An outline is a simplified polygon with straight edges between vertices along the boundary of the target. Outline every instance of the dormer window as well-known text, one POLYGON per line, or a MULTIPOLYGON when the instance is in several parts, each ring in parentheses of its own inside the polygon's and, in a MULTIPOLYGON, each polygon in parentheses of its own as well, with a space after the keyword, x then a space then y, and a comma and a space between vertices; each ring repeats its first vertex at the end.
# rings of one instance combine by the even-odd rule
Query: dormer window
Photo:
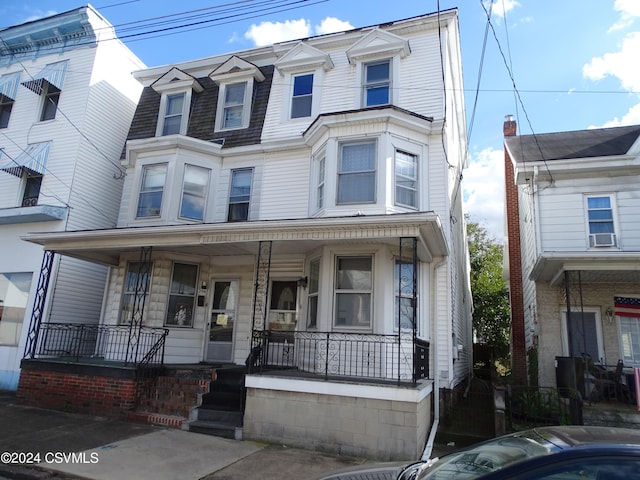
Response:
POLYGON ((291 103, 291 118, 299 118, 311 116, 312 109, 313 89, 313 84, 314 74, 305 74, 303 75, 294 76, 293 85, 293 91, 291 103))
POLYGON ((160 110, 156 132, 156 136, 161 136, 177 134, 186 135, 187 132, 192 93, 194 92, 199 93, 203 91, 201 84, 192 76, 176 68, 173 68, 157 80, 151 86, 154 90, 162 95, 160 105, 160 110))
POLYGON ((212 72, 209 76, 219 87, 218 103, 216 112, 215 131, 232 130, 247 128, 250 122, 254 88, 254 83, 264 81, 264 76, 258 67, 238 57, 233 56, 212 72))
POLYGON ((390 71, 391 67, 389 59, 383 61, 365 64, 365 69, 363 89, 364 99, 363 104, 366 106, 384 105, 390 103, 391 79, 390 71))

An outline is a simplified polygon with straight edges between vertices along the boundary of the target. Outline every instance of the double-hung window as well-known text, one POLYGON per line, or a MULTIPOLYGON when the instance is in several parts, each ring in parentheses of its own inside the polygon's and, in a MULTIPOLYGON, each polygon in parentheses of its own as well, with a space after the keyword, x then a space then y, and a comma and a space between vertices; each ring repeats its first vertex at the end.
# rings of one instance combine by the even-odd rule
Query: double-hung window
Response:
POLYGON ((417 161, 416 156, 396 149, 395 154, 395 201, 396 205, 412 207, 417 209, 417 161))
POLYGON ((40 121, 44 121, 51 120, 55 118, 58 106, 61 90, 55 86, 45 81, 43 87, 43 103, 41 113, 40 121))
POLYGON ((14 101, 8 97, 4 96, 5 95, 0 94, 0 129, 7 128, 11 114, 12 109, 14 101))
POLYGON ((222 129, 227 129, 242 128, 244 123, 244 113, 247 82, 240 82, 226 85, 224 89, 224 97, 222 125, 222 129))
POLYGON ((591 247, 598 247, 615 246, 616 242, 613 207, 611 196, 589 196, 586 198, 589 235, 589 243, 591 247))
POLYGON ((228 222, 247 221, 249 217, 249 212, 253 171, 252 169, 239 169, 231 171, 231 178, 229 199, 228 222))
POLYGON ((167 169, 167 164, 143 165, 142 172, 142 177, 136 217, 140 218, 151 217, 159 217, 161 213, 162 202, 165 185, 167 169))
POLYGON ((320 263, 320 258, 315 258, 310 261, 309 270, 307 303, 307 328, 317 328, 318 303, 319 291, 320 263))
POLYGON ((326 165, 326 157, 323 155, 317 162, 318 175, 318 179, 316 193, 316 206, 319 210, 325 206, 325 187, 326 165))
POLYGON ((369 142, 349 143, 340 145, 340 153, 338 161, 338 171, 337 204, 374 203, 376 199, 376 145, 375 141, 367 141, 369 142))
POLYGON ((398 326, 402 329, 412 329, 414 325, 415 311, 415 296, 414 298, 415 287, 414 264, 396 259, 394 273, 394 287, 395 293, 394 316, 395 318, 394 327, 397 331, 398 326))
POLYGON ((364 80, 363 84, 364 102, 364 106, 386 105, 390 103, 391 83, 391 64, 390 60, 376 62, 364 64, 364 80))
POLYGON ((183 218, 203 221, 210 178, 210 169, 188 164, 186 164, 184 173, 182 195, 180 209, 180 217, 183 218))
POLYGON ((150 283, 151 271, 150 264, 141 262, 130 262, 128 264, 124 280, 123 293, 120 313, 118 321, 119 324, 129 324, 131 323, 138 324, 142 322, 142 312, 145 310, 142 308, 148 297, 148 290, 150 283))
POLYGON ((345 256, 336 258, 335 301, 335 317, 334 321, 336 327, 371 328, 371 308, 373 293, 372 256, 361 256, 355 257, 345 256))
POLYGON ((293 90, 291 104, 291 118, 311 117, 312 107, 313 81, 315 75, 311 74, 293 76, 293 90))
POLYGON ((193 326, 193 313, 195 304, 197 280, 198 276, 198 266, 189 264, 174 263, 171 280, 169 300, 165 324, 180 327, 188 327, 193 326))
POLYGON ((181 129, 183 117, 183 113, 185 101, 185 93, 179 93, 167 95, 165 105, 164 118, 162 130, 162 135, 181 134, 181 129))

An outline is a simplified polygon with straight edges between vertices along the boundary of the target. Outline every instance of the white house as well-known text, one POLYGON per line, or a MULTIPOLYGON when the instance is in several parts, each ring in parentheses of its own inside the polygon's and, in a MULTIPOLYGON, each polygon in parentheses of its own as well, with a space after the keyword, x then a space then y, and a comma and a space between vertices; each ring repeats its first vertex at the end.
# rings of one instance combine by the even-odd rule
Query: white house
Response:
MULTIPOLYGON (((439 389, 456 389, 471 373, 471 298, 460 180, 465 166, 466 138, 457 10, 450 10, 384 24, 141 70, 134 75, 145 88, 131 125, 122 163, 126 173, 117 227, 109 229, 84 228, 79 231, 29 234, 26 239, 60 255, 110 266, 100 323, 108 332, 96 342, 95 356, 134 365, 158 362, 162 351, 168 368, 212 366, 199 410, 191 413, 190 426, 203 421, 203 409, 221 390, 221 380, 230 365, 248 366, 239 406, 245 413, 238 426, 247 438, 383 458, 415 458, 421 454, 438 417, 439 389), (128 328, 128 343, 141 349, 118 356, 110 338, 128 328)), ((35 396, 34 379, 43 377, 46 341, 39 340, 22 397, 35 396)), ((161 383, 174 382, 167 404, 180 396, 184 378, 145 383, 146 391, 158 397, 161 383)), ((123 380, 117 388, 136 390, 123 380)), ((149 407, 137 398, 131 404, 149 407)))
POLYGON ((20 240, 28 232, 112 228, 116 225, 124 174, 119 159, 141 89, 130 73, 145 66, 116 37, 110 24, 89 6, 0 30, 0 389, 16 390, 18 384, 20 365, 28 338, 31 318, 45 316, 51 322, 86 323, 99 322, 107 269, 102 265, 82 261, 69 257, 53 259, 52 254, 43 255, 42 247, 20 240), (49 277, 56 280, 44 303, 47 281, 49 277))
MULTIPOLYGON (((512 334, 521 339, 520 354, 524 356, 529 351, 529 368, 533 367, 539 385, 565 387, 563 378, 556 378, 558 364, 565 357, 585 358, 613 372, 621 359, 625 374, 627 367, 640 367, 640 139, 640 125, 521 136, 515 136, 515 122, 510 118, 505 124, 505 146, 507 170, 511 169, 513 182, 507 185, 507 199, 511 188, 516 197, 508 217, 508 241, 511 246, 519 244, 521 248, 509 262, 521 269, 521 304, 512 304, 512 317, 520 317, 522 321, 512 334)), ((584 398, 599 399, 605 392, 592 391, 598 388, 597 378, 585 377, 579 371, 576 376, 577 386, 584 398)), ((619 380, 631 388, 631 374, 619 380)))

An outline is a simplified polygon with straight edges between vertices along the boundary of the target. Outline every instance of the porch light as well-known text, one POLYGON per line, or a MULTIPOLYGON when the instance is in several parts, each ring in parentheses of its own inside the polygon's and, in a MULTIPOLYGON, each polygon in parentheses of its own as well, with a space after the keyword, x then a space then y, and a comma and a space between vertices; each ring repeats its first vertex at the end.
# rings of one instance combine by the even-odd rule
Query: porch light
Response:
POLYGON ((202 281, 201 284, 201 290, 206 290, 207 288, 207 283, 206 281, 202 281))
POLYGON ((614 313, 613 309, 609 306, 606 310, 605 313, 607 317, 610 324, 612 324, 613 323, 614 313))
POLYGON ((302 277, 297 280, 297 286, 299 287, 306 288, 308 283, 308 277, 304 276, 306 277, 302 277))

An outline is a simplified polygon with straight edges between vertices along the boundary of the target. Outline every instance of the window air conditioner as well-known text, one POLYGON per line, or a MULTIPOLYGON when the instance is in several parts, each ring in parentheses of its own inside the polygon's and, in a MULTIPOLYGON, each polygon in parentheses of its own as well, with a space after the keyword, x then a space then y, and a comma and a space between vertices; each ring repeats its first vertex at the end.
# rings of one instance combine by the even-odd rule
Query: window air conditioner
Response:
POLYGON ((616 246, 616 239, 614 233, 600 233, 596 234, 590 234, 590 243, 592 247, 601 247, 616 246))
POLYGON ((37 197, 27 197, 29 198, 24 198, 22 204, 23 207, 34 206, 38 205, 37 204, 37 197))

